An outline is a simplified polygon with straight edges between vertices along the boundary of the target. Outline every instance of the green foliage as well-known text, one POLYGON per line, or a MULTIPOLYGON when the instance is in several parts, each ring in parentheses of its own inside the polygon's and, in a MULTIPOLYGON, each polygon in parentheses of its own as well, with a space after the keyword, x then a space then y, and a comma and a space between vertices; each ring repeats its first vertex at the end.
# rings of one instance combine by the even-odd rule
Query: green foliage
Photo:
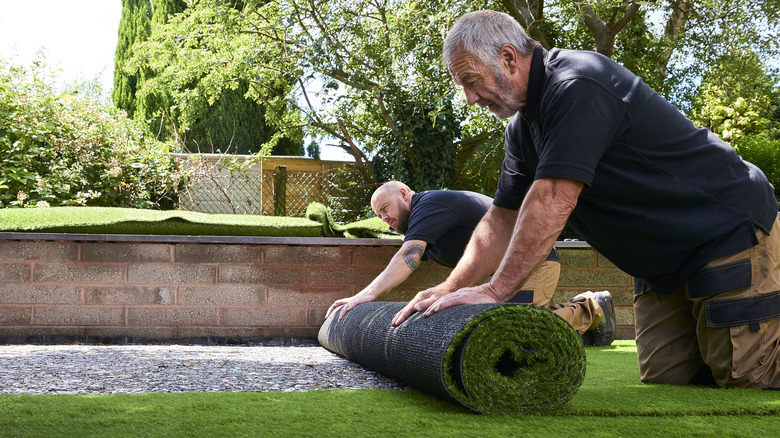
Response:
MULTIPOLYGON (((365 187, 386 179, 402 179, 418 188, 464 188, 492 193, 503 153, 501 132, 504 126, 484 110, 467 107, 445 68, 440 65, 441 44, 453 22, 466 11, 487 8, 509 11, 548 47, 599 49, 642 76, 645 81, 682 108, 690 107, 690 87, 727 47, 751 46, 763 60, 778 55, 778 0, 760 3, 743 0, 691 0, 632 3, 615 0, 588 3, 549 1, 532 2, 486 1, 476 3, 424 0, 379 3, 366 0, 260 0, 237 2, 200 0, 155 30, 153 38, 139 47, 129 69, 151 68, 156 75, 145 83, 140 94, 171 93, 167 122, 175 122, 176 137, 202 145, 211 143, 217 129, 198 130, 196 121, 213 111, 225 130, 232 132, 217 106, 224 92, 242 93, 265 109, 264 118, 270 127, 297 143, 304 137, 334 142, 354 157, 365 187)), ((274 135, 263 151, 267 153, 278 135, 274 135)))
POLYGON ((773 185, 775 189, 776 197, 780 203, 780 139, 771 139, 766 131, 755 135, 742 137, 734 143, 736 151, 744 159, 754 164, 762 170, 773 185))
POLYGON ((780 110, 780 89, 776 85, 779 78, 766 69, 755 52, 742 50, 723 54, 719 57, 716 66, 705 74, 693 100, 689 116, 697 125, 707 128, 734 146, 738 154, 761 169, 775 187, 776 196, 780 201, 780 110))
POLYGON ((300 138, 302 127, 310 137, 336 139, 339 145, 355 157, 366 184, 376 183, 378 171, 382 178, 412 178, 411 184, 428 188, 453 187, 463 171, 461 124, 466 116, 481 120, 485 115, 465 107, 465 102, 457 98, 448 73, 439 63, 443 35, 464 7, 443 6, 438 2, 407 2, 389 5, 366 1, 297 1, 243 2, 244 8, 239 10, 216 0, 206 0, 195 4, 173 20, 147 43, 135 61, 137 65, 151 65, 159 75, 142 92, 149 92, 164 87, 170 88, 184 120, 191 125, 202 109, 218 100, 221 92, 248 84, 248 95, 265 108, 267 122, 293 138, 300 138))
POLYGON ((4 164, 0 171, 0 207, 76 205, 118 206, 142 208, 172 207, 179 178, 169 155, 169 145, 153 141, 121 111, 109 105, 99 103, 98 97, 87 88, 78 87, 58 95, 49 85, 53 80, 43 61, 38 61, 30 68, 15 67, 0 59, 0 161, 4 164))
POLYGON ((776 75, 780 66, 778 62, 780 50, 780 0, 755 1, 751 0, 699 0, 690 2, 694 5, 694 11, 691 15, 684 32, 674 46, 674 53, 666 73, 666 97, 682 110, 688 113, 699 90, 700 80, 718 70, 724 56, 742 56, 746 53, 754 54, 770 75, 776 75))
MULTIPOLYGON (((262 145, 273 139, 275 132, 263 122, 265 118, 265 107, 244 97, 248 87, 242 86, 235 90, 229 89, 223 90, 216 102, 212 105, 201 107, 192 126, 185 135, 189 150, 193 152, 214 153, 218 152, 234 154, 252 154, 258 151, 262 145)), ((300 156, 304 154, 301 135, 299 131, 293 133, 298 139, 293 141, 288 137, 280 137, 270 149, 269 155, 279 155, 300 156)))
POLYGON ((698 125, 709 129, 728 142, 733 142, 745 136, 753 136, 771 129, 780 128, 780 120, 774 120, 780 95, 780 89, 776 89, 775 85, 780 78, 768 74, 755 52, 743 50, 724 54, 718 60, 717 64, 705 74, 694 98, 689 115, 692 121, 698 125))
MULTIPOLYGON (((161 138, 174 139, 185 149, 192 152, 215 152, 245 154, 259 153, 266 155, 303 155, 303 136, 300 128, 283 134, 266 122, 266 107, 246 97, 248 89, 247 81, 235 77, 216 89, 211 83, 209 91, 199 87, 199 83, 208 72, 199 68, 184 72, 174 72, 175 78, 166 75, 160 70, 175 63, 175 68, 192 68, 196 59, 175 59, 172 47, 182 44, 191 50, 186 55, 196 58, 203 55, 208 45, 201 45, 201 37, 186 41, 177 40, 173 45, 162 48, 162 58, 158 57, 154 62, 149 61, 149 44, 138 44, 131 49, 136 58, 131 62, 122 64, 124 74, 141 73, 138 89, 134 95, 138 108, 136 116, 161 138)), ((182 17, 189 17, 204 28, 207 35, 213 33, 213 26, 220 28, 225 18, 213 13, 191 15, 187 5, 180 0, 151 0, 152 10, 152 34, 143 40, 154 39, 166 29, 176 29, 182 17), (171 25, 165 26, 170 19, 171 25)), ((243 7, 240 2, 222 3, 220 11, 230 15, 243 7)))
POLYGON ((126 61, 133 55, 133 45, 147 39, 151 28, 151 11, 149 0, 122 0, 122 13, 119 24, 117 48, 115 52, 114 79, 114 88, 112 92, 112 99, 117 108, 125 110, 132 119, 136 111, 137 104, 135 100, 135 95, 140 85, 144 71, 140 69, 132 72, 125 72, 123 68, 126 61))

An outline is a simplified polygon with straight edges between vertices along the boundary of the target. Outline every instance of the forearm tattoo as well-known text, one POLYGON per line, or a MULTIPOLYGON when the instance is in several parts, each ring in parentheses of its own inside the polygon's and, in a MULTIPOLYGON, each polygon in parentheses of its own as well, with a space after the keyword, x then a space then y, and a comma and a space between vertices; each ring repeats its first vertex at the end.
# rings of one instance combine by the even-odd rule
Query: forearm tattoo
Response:
POLYGON ((413 244, 404 252, 403 258, 407 266, 413 271, 418 267, 423 254, 424 250, 422 246, 418 244, 413 244))

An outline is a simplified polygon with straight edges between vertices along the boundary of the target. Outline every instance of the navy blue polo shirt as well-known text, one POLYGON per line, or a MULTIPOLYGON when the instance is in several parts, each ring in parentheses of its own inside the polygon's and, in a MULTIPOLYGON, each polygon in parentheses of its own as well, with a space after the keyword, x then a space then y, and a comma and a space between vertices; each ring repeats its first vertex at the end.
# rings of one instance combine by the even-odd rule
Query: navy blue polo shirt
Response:
POLYGON ((565 178, 581 181, 585 186, 569 222, 593 247, 630 275, 642 279, 658 292, 672 293, 683 278, 711 260, 737 252, 757 244, 754 226, 769 232, 776 217, 778 207, 771 184, 757 167, 741 159, 730 146, 705 129, 699 129, 673 106, 631 72, 608 58, 594 52, 553 49, 549 53, 537 45, 532 59, 526 108, 512 119, 505 132, 505 156, 494 204, 503 208, 518 209, 529 186, 536 178, 565 178))
MULTIPOLYGON (((444 266, 454 268, 462 256, 469 241, 472 233, 493 202, 492 198, 475 192, 463 191, 432 190, 413 194, 411 205, 411 211, 405 236, 404 241, 415 240, 421 240, 427 243, 423 259, 430 259, 444 266)), ((559 261, 557 251, 553 250, 547 260, 559 261)))

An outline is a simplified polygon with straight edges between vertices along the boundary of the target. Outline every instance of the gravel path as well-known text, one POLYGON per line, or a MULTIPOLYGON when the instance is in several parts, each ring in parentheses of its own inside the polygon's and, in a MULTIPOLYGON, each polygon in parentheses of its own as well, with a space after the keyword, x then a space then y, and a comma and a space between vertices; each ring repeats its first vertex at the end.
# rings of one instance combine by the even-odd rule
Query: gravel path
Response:
POLYGON ((371 371, 332 353, 315 344, 295 346, 210 346, 186 345, 0 345, 0 393, 27 394, 106 394, 160 392, 261 391, 301 391, 321 389, 405 388, 401 383, 371 371))

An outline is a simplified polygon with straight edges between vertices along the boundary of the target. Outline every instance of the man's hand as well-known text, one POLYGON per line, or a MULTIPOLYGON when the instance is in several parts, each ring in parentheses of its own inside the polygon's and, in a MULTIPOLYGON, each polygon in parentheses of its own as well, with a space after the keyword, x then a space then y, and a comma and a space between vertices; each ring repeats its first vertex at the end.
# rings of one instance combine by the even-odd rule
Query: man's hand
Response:
POLYGON ((418 293, 402 310, 397 313, 392 322, 392 326, 398 326, 415 312, 425 311, 424 316, 427 317, 445 308, 461 304, 494 303, 501 302, 496 296, 495 292, 489 284, 484 284, 479 286, 464 288, 451 293, 443 284, 418 293))
POLYGON ((495 303, 501 303, 502 301, 496 292, 488 282, 482 285, 471 287, 463 288, 455 292, 441 297, 427 308, 423 316, 428 317, 446 308, 457 305, 470 304, 495 303))
POLYGON ((441 284, 439 285, 428 289, 418 293, 412 300, 408 302, 406 306, 399 311, 392 320, 392 326, 398 326, 409 317, 413 313, 427 309, 432 304, 437 301, 440 297, 445 296, 451 292, 441 284))
POLYGON ((327 319, 334 310, 338 307, 344 305, 338 318, 337 322, 340 322, 344 317, 347 312, 359 304, 367 302, 373 301, 373 297, 367 294, 363 293, 364 294, 358 294, 352 297, 348 298, 344 298, 337 300, 331 305, 326 314, 325 318, 327 319))

